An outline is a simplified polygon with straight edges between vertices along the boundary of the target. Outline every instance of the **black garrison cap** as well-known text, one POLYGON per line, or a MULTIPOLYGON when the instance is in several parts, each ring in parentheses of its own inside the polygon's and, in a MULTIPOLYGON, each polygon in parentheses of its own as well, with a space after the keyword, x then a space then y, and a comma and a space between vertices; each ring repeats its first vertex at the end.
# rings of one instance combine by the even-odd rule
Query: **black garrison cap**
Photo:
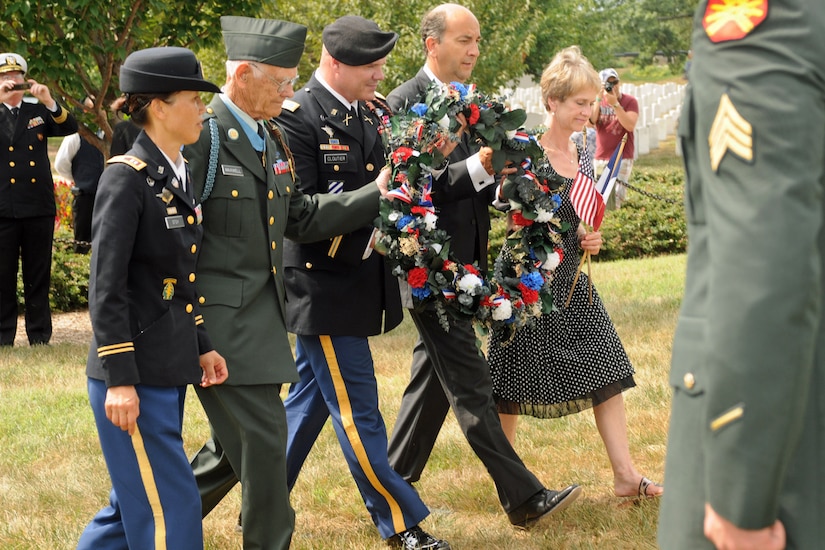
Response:
POLYGON ((285 21, 237 16, 221 16, 221 26, 228 59, 238 61, 253 61, 284 68, 292 68, 298 65, 303 52, 307 31, 305 26, 285 21))

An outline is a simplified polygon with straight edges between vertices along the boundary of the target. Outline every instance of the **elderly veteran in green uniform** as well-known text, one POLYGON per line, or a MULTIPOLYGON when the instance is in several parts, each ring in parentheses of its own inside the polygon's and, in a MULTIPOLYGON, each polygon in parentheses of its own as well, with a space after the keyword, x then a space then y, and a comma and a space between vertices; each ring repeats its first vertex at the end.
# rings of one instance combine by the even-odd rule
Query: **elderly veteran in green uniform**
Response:
POLYGON ((203 542, 197 487, 183 446, 182 429, 187 384, 215 385, 226 379, 226 362, 212 347, 196 300, 195 267, 202 235, 201 217, 181 147, 199 139, 205 107, 198 93, 220 91, 216 85, 203 79, 199 61, 190 50, 178 47, 159 47, 132 52, 120 68, 120 85, 136 124, 143 129, 126 155, 113 157, 101 176, 93 216, 94 246, 92 250, 88 308, 93 330, 86 371, 89 399, 112 484, 109 502, 86 527, 77 545, 77 550, 157 549, 202 550, 203 542))
MULTIPOLYGON (((388 461, 386 427, 379 408, 378 391, 368 337, 393 329, 403 320, 398 281, 380 256, 369 248, 374 229, 370 224, 350 233, 315 243, 299 244, 287 239, 284 252, 288 331, 297 334, 296 357, 300 381, 291 385, 285 404, 288 428, 287 463, 289 487, 294 486, 299 472, 324 425, 330 417, 354 481, 381 536, 396 546, 411 550, 449 548, 449 544, 426 533, 418 526, 430 513, 413 487, 391 468, 388 461)), ((334 194, 367 186, 384 163, 385 153, 381 133, 388 130, 390 108, 376 94, 388 56, 398 39, 397 33, 382 31, 375 22, 353 15, 340 17, 324 28, 320 65, 304 88, 286 102, 279 120, 286 130, 296 161, 302 191, 308 194, 334 194)))
POLYGON ((53 235, 56 210, 53 179, 48 153, 48 137, 69 135, 77 131, 78 126, 74 117, 53 98, 48 87, 26 76, 28 66, 25 59, 16 53, 1 53, 0 58, 0 346, 12 346, 15 340, 18 314, 17 283, 18 266, 22 264, 22 272, 25 303, 25 324, 28 341, 32 345, 49 343, 52 333, 52 324, 49 300, 53 235), (25 93, 29 94, 38 101, 23 100, 25 93))
POLYGON ((693 38, 694 61, 679 131, 688 179, 686 192, 689 238, 686 290, 674 341, 670 380, 674 391, 665 475, 668 487, 661 506, 658 541, 663 549, 739 548, 823 548, 825 541, 825 258, 825 13, 820 0, 744 1, 703 0, 698 7, 693 38))
MULTIPOLYGON (((197 392, 211 423, 213 437, 192 461, 206 515, 240 479, 242 486, 243 548, 280 549, 289 547, 294 524, 294 513, 290 505, 285 468, 286 419, 279 393, 282 384, 299 380, 284 322, 283 237, 301 241, 317 241, 364 226, 377 215, 380 192, 375 183, 347 194, 307 196, 301 193, 292 157, 279 126, 269 120, 280 115, 283 101, 293 95, 296 67, 303 52, 306 30, 304 26, 282 21, 225 16, 221 20, 227 56, 227 78, 222 94, 216 96, 208 107, 205 127, 198 142, 186 150, 203 210, 205 234, 198 264, 198 287, 204 318, 214 329, 212 336, 216 349, 226 358, 230 376, 218 392, 211 388, 197 392)), ((377 178, 385 191, 390 172, 384 170, 377 178)))

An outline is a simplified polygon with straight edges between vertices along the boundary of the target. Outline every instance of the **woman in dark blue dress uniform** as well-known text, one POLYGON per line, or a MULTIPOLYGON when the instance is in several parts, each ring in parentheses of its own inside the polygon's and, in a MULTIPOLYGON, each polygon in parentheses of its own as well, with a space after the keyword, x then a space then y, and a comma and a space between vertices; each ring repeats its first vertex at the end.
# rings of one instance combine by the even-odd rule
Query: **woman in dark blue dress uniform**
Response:
POLYGON ((202 550, 201 500, 181 437, 186 385, 198 383, 204 386, 222 383, 228 376, 224 360, 214 349, 204 327, 195 290, 195 267, 202 234, 200 206, 196 205, 181 147, 199 139, 205 107, 197 92, 219 92, 218 86, 204 80, 196 56, 185 48, 166 47, 141 50, 129 55, 121 68, 120 83, 134 121, 143 128, 128 154, 111 158, 100 180, 93 216, 93 247, 89 299, 93 338, 87 365, 89 396, 112 485, 109 504, 98 513, 82 534, 77 548, 91 550, 132 548, 202 550))

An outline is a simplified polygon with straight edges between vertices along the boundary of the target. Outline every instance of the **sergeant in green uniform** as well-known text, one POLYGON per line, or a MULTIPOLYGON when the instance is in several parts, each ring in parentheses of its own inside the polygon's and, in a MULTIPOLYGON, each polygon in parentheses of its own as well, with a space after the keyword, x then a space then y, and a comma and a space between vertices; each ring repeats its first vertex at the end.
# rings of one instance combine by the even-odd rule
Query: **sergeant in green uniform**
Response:
MULTIPOLYGON (((300 242, 314 242, 352 231, 369 223, 377 215, 380 191, 374 183, 340 195, 321 194, 310 197, 300 193, 292 156, 278 124, 266 122, 280 114, 284 99, 291 98, 306 34, 305 26, 282 21, 229 16, 221 18, 227 56, 227 80, 222 94, 216 96, 207 109, 207 119, 199 141, 187 149, 197 196, 202 201, 205 233, 199 258, 197 285, 205 321, 215 327, 212 341, 226 360, 230 375, 221 391, 197 391, 211 424, 214 436, 191 461, 206 515, 240 479, 242 483, 243 548, 288 549, 294 524, 294 513, 290 505, 286 478, 285 451, 287 434, 284 407, 279 395, 281 384, 299 380, 284 321, 283 241, 285 236, 300 242)), ((377 177, 385 190, 389 173, 386 169, 377 177)))
POLYGON ((658 540, 664 549, 739 548, 822 548, 825 537, 825 295, 825 12, 820 0, 702 0, 696 14, 690 84, 681 117, 680 135, 687 173, 686 204, 689 236, 686 290, 674 342, 670 381, 674 390, 665 476, 668 489, 662 502, 658 540))

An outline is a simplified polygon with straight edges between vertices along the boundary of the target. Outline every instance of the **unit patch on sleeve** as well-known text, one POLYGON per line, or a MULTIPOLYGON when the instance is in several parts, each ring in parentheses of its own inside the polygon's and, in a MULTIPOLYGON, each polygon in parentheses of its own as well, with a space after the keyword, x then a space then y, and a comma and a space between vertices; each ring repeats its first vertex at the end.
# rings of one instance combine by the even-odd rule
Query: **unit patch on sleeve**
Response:
POLYGON ((715 43, 742 39, 766 19, 768 11, 768 0, 709 0, 706 9, 702 22, 705 30, 711 41, 715 43))

